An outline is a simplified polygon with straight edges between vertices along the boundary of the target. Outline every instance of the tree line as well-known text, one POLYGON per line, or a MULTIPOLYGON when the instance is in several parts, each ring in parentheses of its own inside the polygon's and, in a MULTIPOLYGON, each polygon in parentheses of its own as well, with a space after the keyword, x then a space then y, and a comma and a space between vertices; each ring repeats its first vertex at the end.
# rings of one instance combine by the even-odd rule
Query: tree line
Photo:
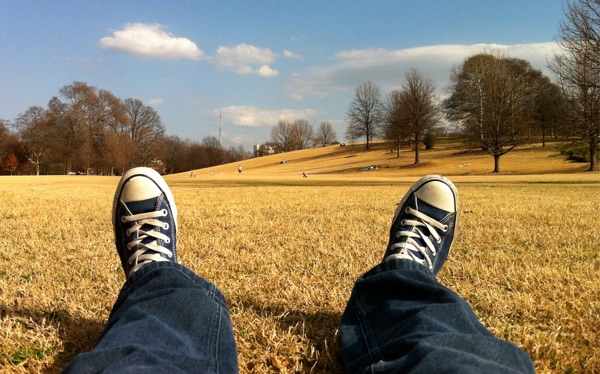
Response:
MULTIPOLYGON (((384 96, 377 85, 368 80, 356 87, 354 97, 347 110, 348 124, 345 137, 352 145, 357 139, 364 139, 367 151, 374 139, 384 139, 393 142, 399 158, 401 144, 414 145, 414 164, 420 164, 420 142, 432 138, 447 125, 457 126, 459 134, 494 158, 494 172, 500 172, 500 158, 519 145, 540 137, 544 147, 548 136, 570 139, 569 152, 584 151, 583 159, 590 161, 588 171, 595 170, 599 154, 600 134, 600 0, 581 0, 568 3, 565 12, 566 18, 559 27, 560 51, 548 65, 557 78, 556 83, 525 60, 505 56, 497 51, 470 56, 450 71, 450 87, 444 100, 438 98, 436 82, 422 75, 418 70, 413 68, 408 71, 401 86, 384 96)), ((283 152, 332 143, 336 136, 328 122, 323 122, 316 133, 305 119, 293 120, 282 120, 271 130, 271 141, 265 144, 265 148, 277 152, 283 152)))
POLYGON ((60 88, 58 96, 52 97, 46 108, 33 105, 17 116, 12 123, 0 119, 0 162, 5 173, 36 174, 86 174, 90 173, 108 175, 120 174, 133 166, 149 166, 165 173, 171 173, 236 161, 249 157, 248 153, 241 147, 225 150, 216 137, 205 137, 200 143, 165 134, 165 128, 158 113, 139 99, 120 99, 109 91, 91 86, 83 82, 75 82, 60 88))
POLYGON ((305 149, 307 148, 330 145, 337 142, 337 135, 329 121, 322 121, 315 131, 313 127, 306 119, 302 118, 292 120, 283 118, 279 120, 277 124, 271 130, 269 141, 259 146, 256 156, 262 156, 274 153, 279 153, 305 149))
POLYGON ((566 20, 561 23, 559 30, 561 52, 548 65, 557 78, 557 84, 553 82, 539 70, 533 68, 527 60, 506 57, 498 52, 482 53, 466 58, 462 64, 451 69, 448 97, 441 101, 436 94, 436 82, 422 75, 415 69, 410 69, 401 87, 382 97, 379 87, 370 81, 360 84, 355 90, 354 98, 347 111, 348 123, 346 137, 351 143, 360 138, 365 138, 365 148, 369 149, 372 139, 381 138, 394 142, 400 155, 400 144, 407 141, 415 145, 414 163, 419 165, 419 143, 425 136, 438 130, 443 123, 456 124, 462 135, 494 157, 494 172, 500 172, 500 158, 520 144, 528 141, 534 136, 541 136, 543 146, 548 135, 560 135, 572 140, 572 148, 586 148, 590 171, 595 170, 599 152, 600 136, 600 0, 581 0, 568 3, 565 12, 566 20))
POLYGON ((557 85, 553 83, 538 70, 533 69, 527 61, 503 56, 497 53, 483 53, 467 58, 462 65, 451 70, 449 96, 441 101, 436 94, 436 82, 423 76, 417 69, 410 69, 406 74, 403 84, 383 97, 375 84, 369 81, 357 86, 355 96, 347 111, 349 120, 346 136, 351 142, 364 136, 367 150, 373 138, 383 138, 395 144, 399 158, 401 144, 406 141, 414 145, 414 165, 420 164, 419 144, 428 134, 432 134, 448 123, 458 124, 461 135, 470 139, 495 158, 494 172, 500 172, 499 158, 533 135, 551 133, 556 135, 559 124, 564 120, 564 100, 557 85))

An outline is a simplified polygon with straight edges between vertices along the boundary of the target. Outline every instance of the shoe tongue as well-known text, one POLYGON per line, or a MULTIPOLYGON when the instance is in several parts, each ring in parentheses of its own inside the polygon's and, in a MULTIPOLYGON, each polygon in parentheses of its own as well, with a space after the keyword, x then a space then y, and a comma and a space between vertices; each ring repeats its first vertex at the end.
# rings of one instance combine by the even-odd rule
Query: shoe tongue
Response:
POLYGON ((416 209, 420 212, 440 222, 449 212, 439 209, 431 205, 424 201, 417 198, 416 201, 416 209))
POLYGON ((133 215, 143 213, 154 211, 156 210, 157 198, 151 198, 139 201, 127 202, 125 203, 127 207, 133 215))

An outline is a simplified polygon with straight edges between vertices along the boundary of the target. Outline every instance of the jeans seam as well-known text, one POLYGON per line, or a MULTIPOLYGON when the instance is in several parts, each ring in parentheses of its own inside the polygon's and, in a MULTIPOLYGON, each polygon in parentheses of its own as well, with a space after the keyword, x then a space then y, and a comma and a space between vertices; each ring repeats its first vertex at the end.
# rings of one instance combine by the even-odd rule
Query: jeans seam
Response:
POLYGON ((365 318, 364 319, 365 315, 360 307, 357 304, 354 300, 351 304, 352 311, 356 316, 359 322, 358 325, 361 331, 361 337, 365 345, 367 354, 369 359, 372 363, 379 361, 377 358, 379 356, 376 352, 376 350, 373 350, 371 346, 371 338, 364 326, 369 322, 365 318))

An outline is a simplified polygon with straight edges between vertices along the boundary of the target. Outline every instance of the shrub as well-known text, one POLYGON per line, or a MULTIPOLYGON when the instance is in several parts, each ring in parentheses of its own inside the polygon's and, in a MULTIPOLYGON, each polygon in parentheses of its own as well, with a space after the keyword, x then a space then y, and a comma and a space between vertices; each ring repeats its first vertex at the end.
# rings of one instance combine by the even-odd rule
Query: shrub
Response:
MULTIPOLYGON (((565 147, 561 150, 561 154, 566 155, 567 159, 578 162, 590 162, 590 158, 589 149, 587 145, 580 143, 572 144, 565 147)), ((599 158, 600 156, 600 150, 598 147, 596 150, 596 157, 599 158)))
POLYGON ((425 145, 426 149, 433 149, 436 143, 437 143, 437 139, 435 135, 431 132, 427 132, 424 136, 423 141, 425 145))

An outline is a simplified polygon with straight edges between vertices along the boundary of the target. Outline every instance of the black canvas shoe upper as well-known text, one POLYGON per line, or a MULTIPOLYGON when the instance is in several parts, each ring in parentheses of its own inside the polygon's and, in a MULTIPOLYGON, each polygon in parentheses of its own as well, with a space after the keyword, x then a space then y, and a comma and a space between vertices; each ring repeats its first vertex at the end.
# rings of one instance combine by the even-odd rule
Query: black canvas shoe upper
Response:
POLYGON ((164 261, 178 262, 176 247, 177 211, 173 197, 166 183, 160 175, 152 169, 140 167, 132 169, 123 176, 116 190, 113 205, 113 225, 116 245, 127 279, 142 266, 149 263, 164 261))
POLYGON ((415 261, 426 266, 435 274, 440 270, 448 255, 454 236, 458 215, 458 198, 456 188, 448 179, 437 175, 430 175, 420 179, 404 196, 395 212, 390 231, 390 237, 384 260, 397 259, 407 259, 415 261))

